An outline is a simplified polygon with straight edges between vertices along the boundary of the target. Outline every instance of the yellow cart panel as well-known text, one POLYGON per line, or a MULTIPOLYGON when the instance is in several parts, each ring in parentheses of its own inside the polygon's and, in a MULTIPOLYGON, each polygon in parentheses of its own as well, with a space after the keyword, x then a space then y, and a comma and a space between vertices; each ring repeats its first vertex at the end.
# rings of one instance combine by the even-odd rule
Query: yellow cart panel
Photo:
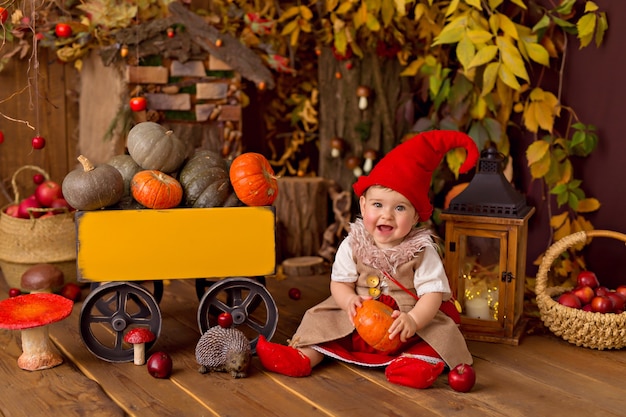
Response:
POLYGON ((182 208, 163 210, 104 210, 80 212, 76 213, 78 280, 83 281, 123 281, 204 278, 220 278, 234 276, 261 276, 273 274, 276 266, 275 211, 273 207, 241 207, 221 208, 182 208))

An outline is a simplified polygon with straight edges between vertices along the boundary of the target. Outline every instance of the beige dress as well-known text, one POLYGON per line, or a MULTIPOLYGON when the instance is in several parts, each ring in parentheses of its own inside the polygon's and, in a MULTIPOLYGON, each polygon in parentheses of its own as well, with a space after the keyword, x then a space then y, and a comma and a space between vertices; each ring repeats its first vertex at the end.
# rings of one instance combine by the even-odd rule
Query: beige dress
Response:
MULTIPOLYGON (((416 302, 415 298, 383 275, 381 271, 386 270, 407 289, 415 294, 416 271, 426 256, 436 255, 439 263, 439 256, 432 248, 432 238, 429 232, 423 229, 417 229, 409 235, 397 250, 393 249, 391 253, 373 247, 373 242, 363 233, 362 222, 357 221, 351 228, 351 235, 341 244, 351 246, 357 273, 355 288, 357 294, 367 296, 371 287, 371 279, 368 285, 368 277, 376 276, 381 284, 382 293, 391 296, 397 303, 401 311, 406 312, 413 308, 416 302), (377 256, 377 252, 387 252, 384 256, 377 256), (368 258, 366 264, 362 258, 368 258), (431 246, 428 251, 425 246, 431 246)), ((314 347, 350 335, 355 329, 346 312, 339 307, 331 295, 329 298, 308 310, 305 314, 300 325, 293 336, 290 345, 297 348, 308 346, 314 347)), ((447 315, 439 310, 433 320, 426 326, 418 331, 417 335, 434 349, 450 368, 460 363, 472 364, 472 357, 457 324, 447 315)), ((444 292, 444 300, 448 301, 450 294, 444 292)), ((444 272, 445 286, 448 288, 447 278, 444 272)), ((333 264, 333 274, 337 269, 333 264)))

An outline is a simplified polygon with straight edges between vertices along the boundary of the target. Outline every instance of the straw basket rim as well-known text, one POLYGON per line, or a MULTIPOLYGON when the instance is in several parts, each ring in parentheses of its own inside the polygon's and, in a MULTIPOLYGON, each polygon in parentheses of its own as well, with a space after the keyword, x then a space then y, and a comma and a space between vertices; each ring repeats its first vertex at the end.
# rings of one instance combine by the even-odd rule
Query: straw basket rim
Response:
POLYGON ((626 312, 619 314, 590 312, 561 305, 552 298, 570 289, 565 287, 547 287, 547 281, 548 273, 552 264, 560 254, 568 248, 580 244, 588 244, 590 239, 596 237, 606 237, 616 239, 626 243, 626 234, 607 230, 590 230, 577 232, 564 237, 551 245, 544 255, 537 274, 535 288, 536 298, 542 321, 554 334, 575 345, 601 350, 606 349, 619 349, 626 346, 626 312))

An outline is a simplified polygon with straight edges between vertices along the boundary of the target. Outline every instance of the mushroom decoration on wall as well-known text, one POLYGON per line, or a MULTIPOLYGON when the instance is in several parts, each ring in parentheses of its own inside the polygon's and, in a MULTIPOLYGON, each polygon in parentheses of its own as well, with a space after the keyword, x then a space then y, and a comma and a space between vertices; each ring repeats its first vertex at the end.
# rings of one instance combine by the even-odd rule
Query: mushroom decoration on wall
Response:
POLYGON ((360 85, 357 89, 356 93, 359 99, 358 106, 360 110, 364 110, 367 109, 368 105, 368 99, 371 95, 371 90, 368 86, 360 85))
POLYGON ((345 144, 344 140, 338 137, 333 137, 330 144, 331 148, 331 156, 334 158, 338 158, 342 153, 345 149, 345 144))
POLYGON ((47 325, 64 319, 70 315, 74 304, 71 300, 59 295, 48 293, 34 293, 21 295, 0 301, 0 328, 11 330, 21 330, 22 348, 22 353, 17 362, 19 367, 25 370, 33 371, 51 368, 62 363, 63 359, 58 353, 54 351, 49 342, 48 329, 47 325))
POLYGON ((351 156, 346 159, 345 164, 346 162, 346 167, 352 171, 355 177, 359 178, 362 174, 363 176, 363 171, 360 165, 361 165, 361 161, 359 157, 355 156, 351 156))
POLYGON ((365 174, 369 174, 369 173, 373 167, 373 163, 377 156, 377 154, 376 150, 370 148, 370 149, 365 150, 364 154, 363 155, 365 159, 363 170, 365 174))

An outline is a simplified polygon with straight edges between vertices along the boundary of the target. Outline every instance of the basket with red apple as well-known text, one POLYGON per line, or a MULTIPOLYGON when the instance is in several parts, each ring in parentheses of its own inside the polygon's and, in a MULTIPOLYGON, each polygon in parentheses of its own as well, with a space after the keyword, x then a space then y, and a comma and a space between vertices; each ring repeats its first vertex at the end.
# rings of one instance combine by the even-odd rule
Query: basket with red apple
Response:
POLYGON ((554 334, 575 345, 601 350, 606 349, 619 349, 626 346, 626 312, 620 311, 603 311, 599 308, 585 309, 565 303, 559 303, 557 299, 573 290, 572 288, 560 287, 547 287, 548 273, 552 264, 564 251, 573 246, 586 244, 590 238, 605 237, 616 239, 626 243, 626 235, 621 233, 603 230, 592 230, 573 233, 555 242, 545 253, 537 274, 535 293, 542 321, 554 334))
POLYGON ((0 210, 0 267, 9 287, 19 288, 22 274, 33 265, 47 263, 54 265, 64 273, 65 282, 76 281, 76 242, 74 214, 62 197, 61 186, 50 179, 48 173, 37 166, 25 165, 16 170, 11 179, 14 201, 0 210), (31 180, 33 184, 26 184, 23 180, 26 172, 35 172, 31 180), (20 189, 29 191, 20 195, 20 189))

